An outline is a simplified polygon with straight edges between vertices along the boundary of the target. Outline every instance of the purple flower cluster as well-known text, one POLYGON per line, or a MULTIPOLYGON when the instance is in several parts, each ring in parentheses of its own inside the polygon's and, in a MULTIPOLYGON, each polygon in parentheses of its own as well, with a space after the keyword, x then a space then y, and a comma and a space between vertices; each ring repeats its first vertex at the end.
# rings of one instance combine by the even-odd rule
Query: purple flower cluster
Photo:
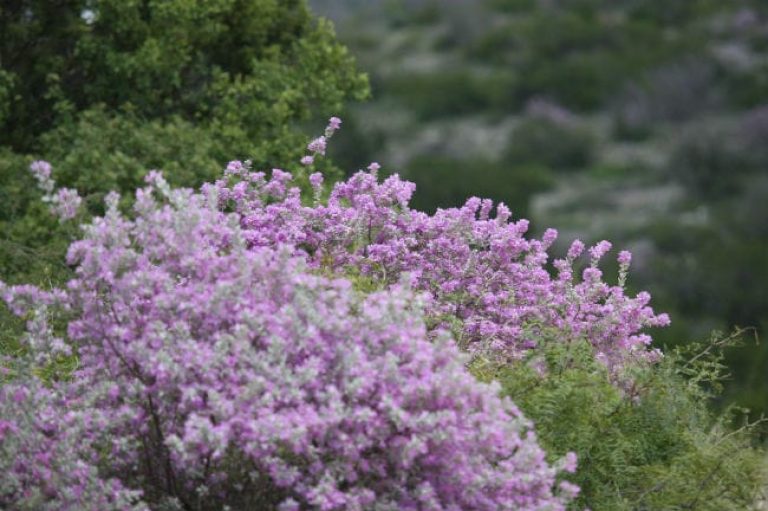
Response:
POLYGON ((98 412, 85 415, 62 406, 62 396, 46 388, 32 377, 0 386, 0 508, 21 511, 101 510, 106 511, 147 511, 148 507, 139 501, 140 492, 126 489, 120 480, 102 476, 93 461, 98 453, 85 441, 98 435, 98 428, 104 425, 103 418, 98 412))
MULTIPOLYGON (((0 391, 2 444, 0 462, 9 482, 0 487, 0 505, 18 509, 83 509, 169 509, 390 510, 563 510, 578 489, 557 479, 560 471, 574 470, 573 455, 554 466, 548 464, 529 424, 511 402, 498 397, 498 387, 477 382, 465 368, 465 359, 446 331, 426 329, 422 309, 436 307, 433 296, 408 289, 420 279, 387 277, 387 289, 367 294, 356 291, 349 280, 320 275, 322 251, 332 257, 327 265, 360 264, 377 252, 373 245, 345 251, 345 240, 381 227, 360 224, 340 202, 350 200, 370 214, 381 209, 393 223, 406 208, 408 187, 395 179, 376 186, 363 175, 337 187, 329 207, 301 208, 298 190, 285 188, 290 175, 276 169, 269 182, 243 165, 231 165, 232 188, 206 186, 200 194, 170 188, 159 173, 149 173, 147 188, 138 191, 132 219, 118 213, 115 193, 107 197, 107 214, 85 227, 85 238, 72 244, 67 257, 77 274, 62 291, 44 292, 31 287, 0 286, 0 294, 14 312, 31 318, 27 344, 30 359, 63 341, 77 352, 80 364, 71 376, 44 389, 27 370, 0 391), (65 309, 69 317, 65 342, 44 321, 47 309, 65 309), (229 213, 216 206, 225 195, 241 209, 229 213), (364 181, 379 191, 372 196, 358 193, 364 181), (334 229, 328 215, 342 213, 334 229)), ((389 264, 370 259, 371 269, 389 264)))
POLYGON ((372 278, 386 288, 406 279, 415 290, 427 293, 426 314, 436 326, 460 325, 453 330, 461 347, 473 353, 503 360, 523 358, 544 339, 555 338, 560 342, 587 338, 594 346, 597 359, 605 362, 614 373, 620 372, 629 360, 656 360, 662 353, 649 347, 652 338, 643 330, 669 324, 667 314, 655 314, 649 305, 650 296, 644 292, 630 298, 623 291, 632 255, 624 251, 617 256, 620 267, 618 285, 606 284, 598 264, 612 246, 605 240, 588 249, 588 263, 578 279, 574 265, 586 249, 580 241, 573 242, 566 258, 551 261, 547 251, 558 235, 554 229, 547 230, 540 240, 524 238, 529 225, 527 220, 509 221, 511 213, 503 203, 497 205, 492 219, 493 202, 472 197, 463 207, 437 211, 431 216, 407 207, 415 186, 392 175, 381 183, 377 178, 378 163, 372 165, 369 172, 359 172, 348 180, 335 185, 326 204, 303 205, 297 188, 287 188, 289 176, 278 171, 268 180, 264 173, 245 170, 233 180, 221 180, 207 189, 219 198, 219 207, 230 207, 237 211, 248 247, 267 247, 286 243, 295 247, 311 268, 338 274, 359 274, 372 278))
POLYGON ((51 176, 52 167, 49 162, 42 160, 36 160, 30 166, 30 171, 38 182, 38 188, 45 192, 42 201, 50 203, 50 209, 61 221, 73 219, 76 215, 81 204, 82 200, 77 191, 69 188, 59 188, 54 194, 55 182, 51 176))
POLYGON ((307 146, 307 150, 313 154, 304 156, 301 160, 301 163, 306 166, 312 165, 318 155, 325 156, 327 148, 327 142, 341 126, 342 121, 337 117, 331 117, 323 135, 311 141, 307 146))

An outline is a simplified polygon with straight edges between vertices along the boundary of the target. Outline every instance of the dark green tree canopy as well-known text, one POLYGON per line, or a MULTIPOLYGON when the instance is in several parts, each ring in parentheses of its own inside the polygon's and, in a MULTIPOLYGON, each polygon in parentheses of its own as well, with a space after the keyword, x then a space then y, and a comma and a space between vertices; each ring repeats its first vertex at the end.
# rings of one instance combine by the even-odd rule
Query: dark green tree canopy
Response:
MULTIPOLYGON (((346 100, 364 98, 368 93, 367 76, 357 72, 352 57, 336 39, 331 23, 313 16, 304 0, 3 0, 0 4, 0 250, 0 278, 14 282, 22 271, 42 279, 43 270, 57 274, 47 261, 59 260, 69 235, 39 206, 40 194, 27 168, 34 158, 51 161, 57 185, 77 189, 91 212, 99 213, 104 195, 111 190, 122 192, 127 202, 149 169, 159 169, 176 186, 195 186, 217 177, 230 159, 252 160, 255 168, 267 169, 293 161, 297 184, 305 187, 307 170, 298 163, 309 137, 305 123, 338 113, 346 100)), ((335 177, 331 163, 321 166, 329 181, 335 177)))
MULTIPOLYGON (((192 143, 211 136, 216 142, 203 141, 214 161, 241 156, 266 165, 273 157, 282 156, 295 141, 291 135, 294 123, 337 110, 345 99, 362 97, 368 91, 365 77, 357 73, 345 48, 336 42, 331 24, 313 18, 302 0, 8 0, 0 9, 0 143, 16 152, 61 156, 68 148, 51 148, 50 141, 75 137, 83 130, 82 113, 96 110, 101 124, 123 126, 124 122, 109 123, 103 117, 125 116, 139 131, 147 120, 170 126, 166 140, 175 141, 180 126, 194 133, 192 143), (56 130, 68 132, 66 136, 42 136, 56 130)), ((103 155, 98 141, 91 140, 94 156, 106 156, 122 149, 105 135, 103 155)), ((131 147, 136 163, 160 166, 167 162, 142 161, 142 151, 131 147)))

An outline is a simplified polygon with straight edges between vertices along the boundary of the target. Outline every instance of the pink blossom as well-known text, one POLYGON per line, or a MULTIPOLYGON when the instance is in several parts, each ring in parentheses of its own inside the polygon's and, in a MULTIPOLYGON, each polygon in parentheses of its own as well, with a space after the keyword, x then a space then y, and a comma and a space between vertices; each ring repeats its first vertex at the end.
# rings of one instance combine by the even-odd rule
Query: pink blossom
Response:
POLYGON ((76 190, 61 187, 53 198, 52 205, 52 209, 57 216, 63 220, 69 220, 74 218, 82 201, 76 190))
POLYGON ((630 252, 625 250, 620 252, 617 259, 620 265, 624 266, 628 266, 631 262, 632 256, 630 252))
POLYGON ((318 154, 325 155, 326 149, 326 136, 322 136, 315 139, 308 144, 307 149, 312 152, 318 154))
POLYGON ((323 182, 323 175, 318 172, 309 175, 309 180, 310 184, 315 191, 319 191, 322 186, 323 182))
POLYGON ((239 173, 245 169, 242 162, 238 160, 234 160, 229 162, 226 168, 225 174, 230 175, 235 175, 239 173))

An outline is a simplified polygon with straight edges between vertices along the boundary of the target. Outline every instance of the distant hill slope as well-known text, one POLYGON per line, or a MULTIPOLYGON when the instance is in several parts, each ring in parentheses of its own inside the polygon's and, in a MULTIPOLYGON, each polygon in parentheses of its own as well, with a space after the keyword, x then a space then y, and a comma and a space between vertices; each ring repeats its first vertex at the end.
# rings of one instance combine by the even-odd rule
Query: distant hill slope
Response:
MULTIPOLYGON (((508 202, 517 216, 532 217, 534 228, 558 227, 566 238, 611 239, 638 252, 633 284, 653 290, 658 304, 672 313, 674 328, 655 336, 665 342, 676 343, 705 336, 710 329, 742 325, 768 332, 768 269, 768 210, 768 23, 768 4, 755 0, 716 1, 712 0, 502 0, 449 2, 312 0, 315 11, 336 20, 339 37, 357 57, 360 67, 371 74, 373 100, 346 113, 345 130, 331 149, 342 164, 353 171, 372 159, 416 182, 415 206, 429 210, 458 204, 473 194, 508 202)), ((768 383, 763 375, 768 362, 768 348, 745 350, 731 361, 736 381, 731 394, 753 409, 768 410, 768 383)))

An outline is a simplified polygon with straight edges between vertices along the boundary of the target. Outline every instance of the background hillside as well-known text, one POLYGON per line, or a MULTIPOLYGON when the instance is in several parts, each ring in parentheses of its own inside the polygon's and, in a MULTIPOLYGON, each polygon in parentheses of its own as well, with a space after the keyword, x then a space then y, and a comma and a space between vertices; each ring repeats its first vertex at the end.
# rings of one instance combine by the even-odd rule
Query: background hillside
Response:
MULTIPOLYGON (((669 0, 459 0, 444 2, 422 0, 378 1, 312 0, 314 11, 335 20, 338 36, 370 75, 373 100, 348 107, 343 134, 333 141, 333 154, 344 169, 359 169, 374 159, 418 184, 414 207, 430 210, 459 204, 473 194, 509 203, 516 216, 530 217, 537 232, 551 226, 559 228, 563 244, 578 236, 588 242, 606 238, 636 254, 631 286, 652 291, 657 309, 671 312, 673 326, 653 334, 661 346, 708 337, 710 331, 752 326, 762 338, 768 330, 768 7, 761 1, 669 0)), ((729 356, 733 379, 724 401, 750 407, 756 413, 768 410, 768 347, 747 334, 745 347, 729 356)))

